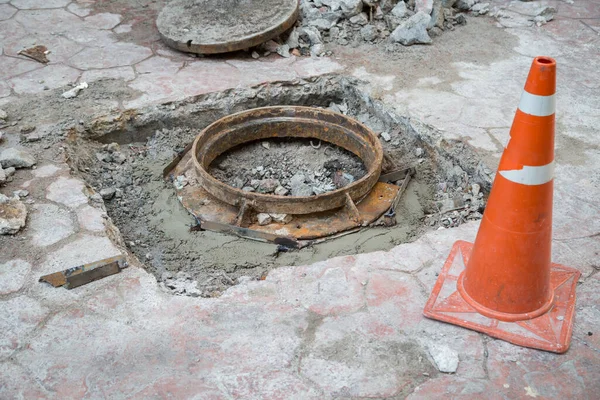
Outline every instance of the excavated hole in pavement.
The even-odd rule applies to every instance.
[[[358,89],[359,82],[348,77],[325,76],[305,81],[285,82],[251,88],[239,88],[167,104],[105,117],[86,124],[86,128],[68,147],[70,163],[103,198],[108,212],[130,250],[157,278],[161,286],[174,294],[209,297],[217,296],[230,286],[248,280],[264,278],[271,269],[281,266],[305,265],[337,256],[389,249],[399,244],[413,241],[428,230],[459,225],[467,220],[480,218],[491,182],[490,173],[470,147],[462,142],[443,140],[438,132],[397,114],[381,102],[374,100]],[[330,108],[356,118],[379,134],[385,152],[396,166],[416,166],[416,173],[408,186],[397,211],[397,225],[392,227],[374,227],[295,251],[279,252],[278,246],[210,231],[189,231],[195,220],[178,202],[173,185],[163,180],[163,170],[196,136],[201,130],[217,119],[235,112],[270,105],[298,105]],[[286,144],[317,155],[322,166],[327,159],[322,153],[328,147],[322,144],[319,150],[295,140]],[[266,155],[277,152],[282,143],[271,143],[268,149],[259,143],[241,149],[246,153],[256,146]],[[246,169],[257,168],[256,161],[247,161]]]

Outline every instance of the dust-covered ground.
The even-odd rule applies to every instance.
[[[307,105],[339,110],[360,121],[379,135],[387,159],[385,169],[412,165],[416,171],[396,211],[397,225],[392,227],[374,227],[295,251],[283,251],[275,245],[208,231],[191,231],[196,221],[179,203],[172,183],[163,179],[163,170],[195,137],[201,129],[228,112],[224,109],[215,114],[215,105],[239,103],[228,111],[233,112],[240,108],[249,108],[254,97],[242,92],[225,93],[219,98],[207,99],[191,105],[161,107],[141,115],[146,119],[158,118],[166,127],[155,129],[156,121],[148,122],[146,127],[131,135],[129,142],[109,143],[115,135],[110,129],[104,129],[98,141],[79,139],[68,149],[72,166],[81,172],[89,183],[104,199],[109,215],[120,231],[126,244],[167,289],[175,293],[196,296],[216,296],[228,287],[246,279],[259,279],[276,266],[308,264],[340,255],[363,253],[388,249],[398,244],[412,241],[428,229],[437,229],[441,226],[455,226],[469,219],[478,219],[484,203],[483,193],[490,180],[480,176],[480,163],[470,148],[459,143],[448,144],[443,149],[432,146],[429,134],[421,134],[404,120],[376,103],[366,102],[354,84],[349,85],[344,79],[326,77],[310,82],[285,85],[266,101],[273,105],[290,104]],[[346,155],[343,162],[326,164],[331,160],[329,152],[339,160],[342,150],[332,150],[325,143],[302,143],[307,164],[312,157],[323,170],[325,164],[337,167],[345,163],[350,173],[360,175],[360,161]],[[270,143],[267,149],[262,142],[255,145],[259,153],[240,162],[241,168],[252,173],[271,151],[277,154],[280,143]],[[265,106],[262,100],[253,106]],[[190,114],[194,116],[193,121],[186,121]],[[138,135],[141,130],[148,131],[146,135]],[[197,107],[193,111],[185,107]]]

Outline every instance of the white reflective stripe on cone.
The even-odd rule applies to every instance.
[[[550,163],[543,166],[525,166],[519,170],[513,170],[499,171],[499,174],[505,178],[513,182],[526,185],[542,185],[552,180],[554,175],[554,160]]]
[[[545,116],[549,116],[555,113],[555,95],[545,96],[540,96],[536,95],[523,91],[518,108],[523,112],[530,115],[543,117]]]

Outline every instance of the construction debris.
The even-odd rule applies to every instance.
[[[129,266],[123,255],[117,256],[71,268],[58,272],[40,277],[38,281],[48,283],[55,287],[63,286],[68,289],[72,289],[92,282],[120,272],[120,271]]]
[[[29,58],[41,63],[46,64],[49,62],[48,58],[45,56],[50,53],[46,47],[42,45],[38,45],[33,47],[19,51],[18,54]]]
[[[28,152],[24,150],[19,150],[15,148],[7,148],[0,153],[0,165],[4,168],[14,167],[15,168],[29,168],[36,164],[35,158]]]
[[[20,200],[19,196],[17,196],[10,198],[0,193],[0,235],[11,235],[15,234],[26,225],[27,210],[24,204]],[[1,175],[0,180],[1,182]]]
[[[82,82],[82,83],[63,93],[62,92],[62,97],[66,99],[76,98],[81,90],[88,88],[88,84],[86,82]]]

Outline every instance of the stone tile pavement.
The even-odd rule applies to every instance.
[[[504,142],[531,57],[545,52],[559,61],[559,86],[554,261],[580,269],[584,273],[578,289],[576,321],[571,349],[564,356],[521,348],[460,328],[425,319],[420,313],[454,240],[474,240],[477,223],[431,232],[413,242],[380,252],[336,258],[311,265],[281,268],[270,273],[265,280],[242,283],[215,299],[176,297],[160,291],[154,278],[134,260],[121,274],[69,291],[37,283],[40,275],[125,252],[116,230],[106,216],[102,201],[71,173],[63,158],[39,161],[36,169],[17,171],[16,187],[28,190],[28,227],[0,250],[0,398],[193,398],[294,399],[351,398],[513,398],[593,399],[600,390],[600,218],[600,144],[594,128],[598,127],[600,39],[600,1],[560,3],[557,20],[541,28],[513,28],[504,30],[519,39],[512,56],[483,65],[453,63],[458,78],[446,83],[435,72],[449,66],[433,66],[426,80],[403,88],[367,63],[359,73],[371,85],[385,83],[386,101],[420,121],[444,130],[444,135],[466,139],[483,153],[497,158]],[[20,97],[82,81],[116,77],[141,94],[124,107],[138,107],[232,87],[334,72],[357,73],[342,59],[294,59],[195,58],[173,52],[162,45],[147,20],[158,5],[147,1],[149,12],[118,2],[54,0],[0,0],[0,106]],[[455,374],[439,373],[431,356],[432,346],[442,346],[458,355],[458,368]],[[22,47],[42,43],[52,49],[46,66],[16,55]],[[13,257],[23,245],[29,249],[26,259]],[[445,111],[451,105],[462,111],[449,116]]]

